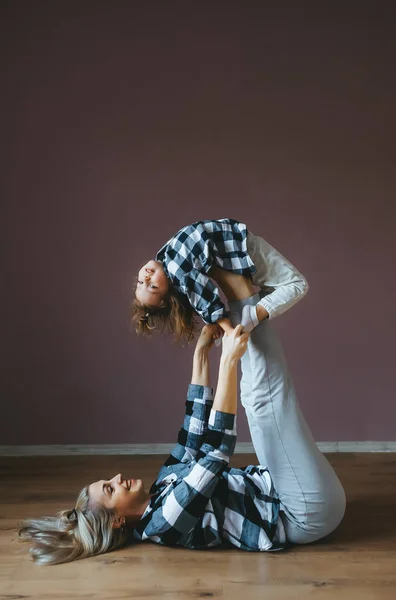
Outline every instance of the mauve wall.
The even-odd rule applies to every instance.
[[[2,219],[5,265],[2,277],[2,412],[0,444],[79,444],[173,442],[183,414],[185,390],[190,376],[192,349],[181,349],[165,339],[140,340],[128,330],[128,312],[135,272],[178,228],[196,219],[230,217],[246,222],[253,232],[262,235],[300,268],[310,282],[310,293],[300,304],[274,322],[282,338],[303,408],[317,440],[395,440],[395,373],[395,48],[392,3],[364,2],[290,2],[104,2],[14,1],[1,3],[3,145],[4,186]],[[243,412],[239,418],[239,441],[250,440]]]

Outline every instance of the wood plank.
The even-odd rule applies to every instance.
[[[301,600],[315,595],[315,599],[360,600],[393,600],[396,596],[396,519],[394,515],[396,492],[396,454],[327,454],[346,489],[348,501],[347,513],[340,527],[329,537],[314,544],[293,547],[290,551],[275,553],[249,553],[237,550],[220,550],[198,551],[160,547],[151,543],[135,544],[115,552],[70,564],[48,567],[37,567],[27,555],[26,546],[18,541],[16,531],[18,521],[29,516],[49,515],[61,509],[72,507],[79,489],[94,480],[111,476],[120,471],[131,477],[142,477],[148,486],[155,477],[164,456],[93,456],[0,458],[0,600],[23,598],[42,600],[96,599],[103,600],[131,598],[142,599],[158,598],[171,600],[205,598],[235,600],[274,599]],[[234,455],[232,465],[239,466],[256,463],[254,455]]]

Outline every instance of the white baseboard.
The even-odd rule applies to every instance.
[[[160,443],[162,444],[127,444],[103,445],[0,445],[0,456],[8,457],[37,456],[62,456],[93,455],[146,455],[169,454],[175,444]],[[338,442],[318,442],[319,449],[324,453],[345,452],[351,453],[356,452],[396,452],[396,441],[389,442],[367,441],[356,441],[346,442],[340,441]],[[237,454],[254,454],[253,445],[249,442],[237,442],[235,452]]]

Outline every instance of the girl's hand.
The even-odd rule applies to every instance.
[[[242,357],[246,350],[249,337],[249,333],[243,331],[242,325],[237,325],[233,330],[231,334],[224,334],[223,338],[222,353],[222,359],[226,359],[238,361]]]
[[[228,318],[218,319],[217,323],[222,329],[224,332],[230,335],[234,330],[234,328],[231,322]]]
[[[197,342],[196,348],[197,350],[202,349],[207,349],[207,350],[211,349],[216,339],[221,338],[222,334],[221,328],[216,323],[214,324],[205,325],[201,330],[200,335]]]

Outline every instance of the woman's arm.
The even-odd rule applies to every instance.
[[[215,340],[221,338],[221,332],[216,324],[209,325],[205,325],[202,329],[195,348],[193,359],[193,368],[191,384],[194,385],[210,386],[210,379],[209,360],[208,358],[210,349],[211,349]]]
[[[242,326],[238,325],[235,329],[232,328],[230,334],[226,333],[223,337],[223,348],[220,362],[218,382],[216,394],[213,406],[213,409],[232,414],[236,414],[237,406],[237,367],[238,361],[246,350],[248,338],[247,334],[242,332]],[[214,325],[203,326],[194,354],[193,363],[192,385],[210,386],[210,379],[208,353],[213,344],[215,339],[219,339],[221,335],[218,328],[215,323]]]
[[[207,432],[196,461],[192,463],[192,468],[184,478],[175,484],[163,501],[152,514],[148,532],[145,533],[146,537],[153,536],[160,536],[163,543],[168,544],[182,543],[194,528],[197,522],[203,515],[208,502],[215,490],[222,474],[227,466],[235,448],[236,436],[236,426],[235,422],[237,390],[237,362],[246,350],[249,333],[242,333],[242,326],[238,325],[230,336],[226,334],[223,338],[223,345],[216,396],[210,414]]]
[[[243,332],[242,325],[238,325],[229,336],[226,332],[223,338],[223,346],[220,364],[217,388],[212,410],[220,411],[229,414],[236,415],[237,411],[237,366],[239,360],[246,350],[249,334]]]
[[[193,369],[191,383],[193,385],[197,385],[209,387],[210,385],[210,378],[209,357],[208,359],[209,352],[209,348],[196,348],[193,359]]]
[[[193,369],[191,383],[188,388],[183,425],[179,431],[177,441],[175,446],[164,463],[163,467],[167,467],[180,462],[187,462],[195,460],[196,455],[202,444],[207,429],[209,416],[213,403],[213,391],[210,387],[209,358],[209,352],[214,342],[222,333],[216,324],[203,326],[195,348],[193,360]],[[160,469],[159,478],[164,474]]]

